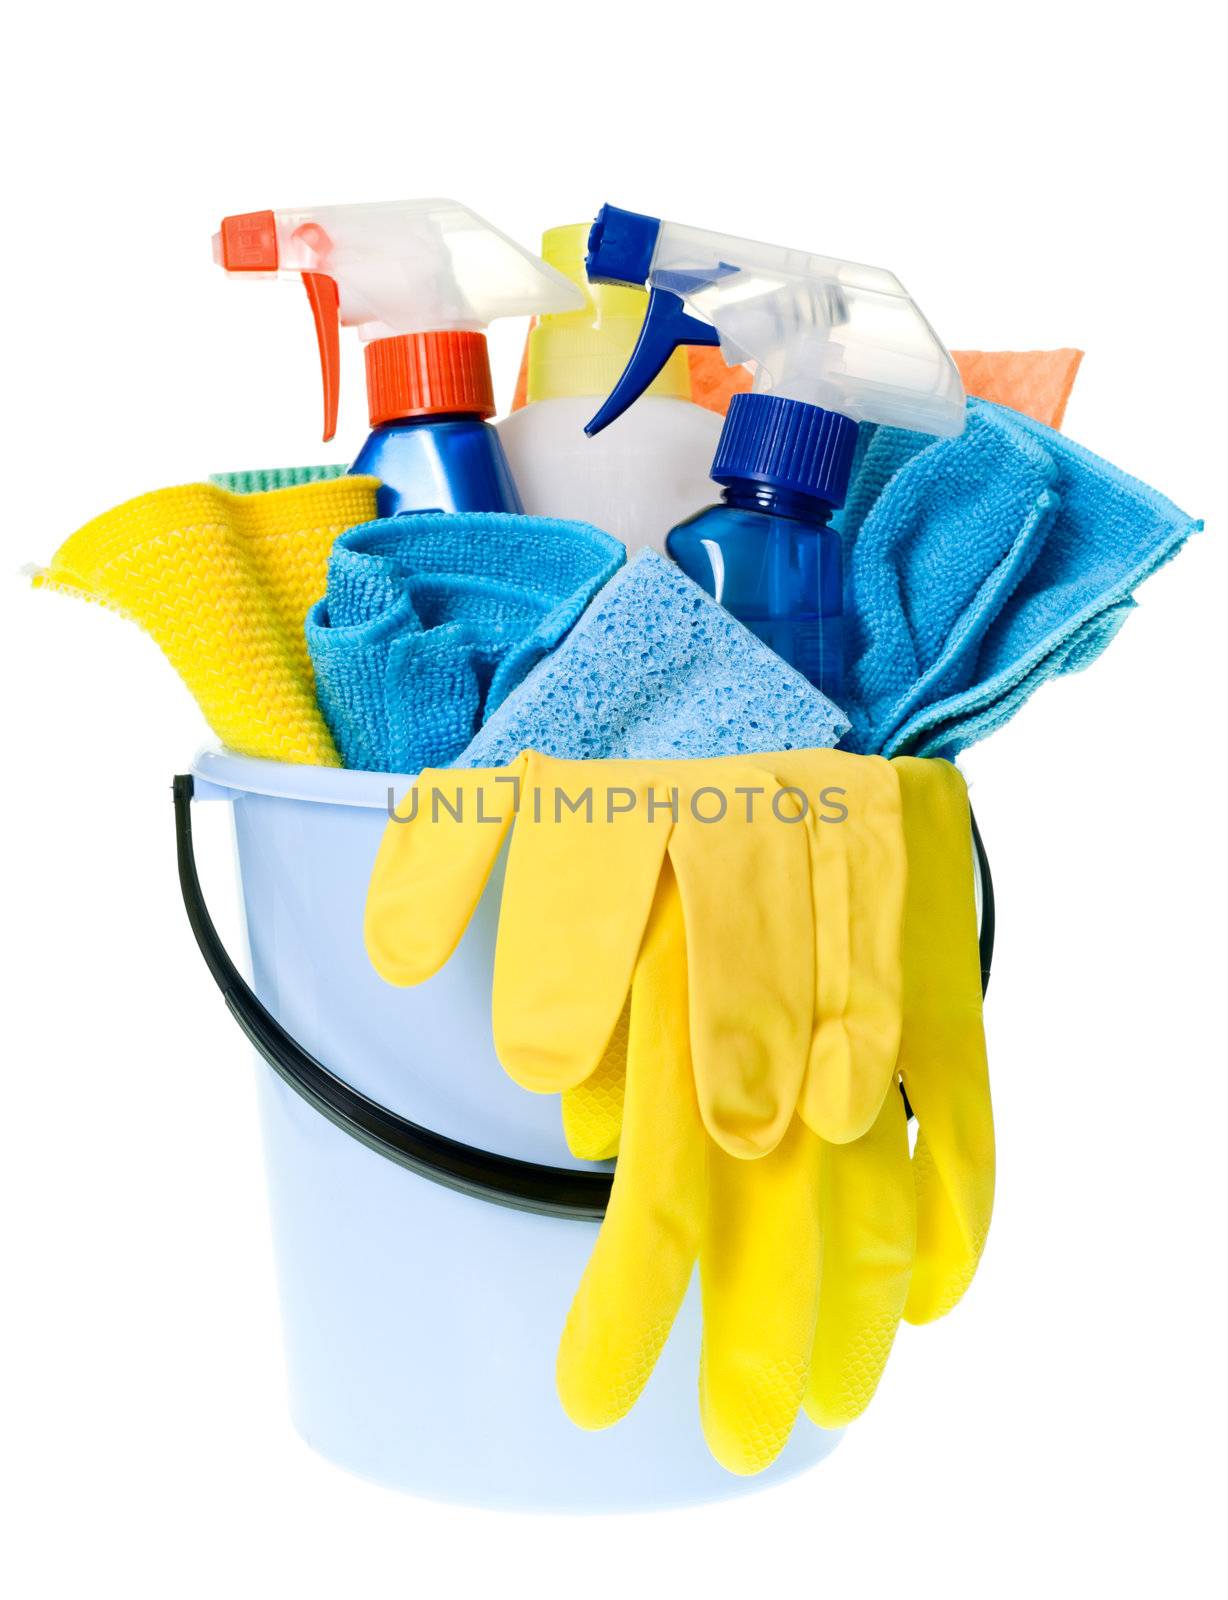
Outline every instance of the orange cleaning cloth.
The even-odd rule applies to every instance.
[[[1084,352],[1067,348],[1048,351],[1016,352],[952,351],[968,394],[1018,411],[1052,428],[1059,429]],[[701,347],[688,350],[693,400],[724,415],[732,394],[749,390],[753,379],[745,367],[728,368],[717,348]]]
[[[1071,347],[1048,351],[1006,352],[952,351],[968,394],[1020,412],[1054,429],[1059,429],[1084,353]]]

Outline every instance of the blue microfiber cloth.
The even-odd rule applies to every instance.
[[[962,703],[954,719],[949,723],[928,719],[915,730],[905,727],[899,741],[921,756],[941,756],[952,760],[959,751],[991,734],[1011,718],[1041,684],[1051,678],[1081,670],[1092,663],[1109,644],[1137,603],[1128,597],[1090,619],[1053,652],[1005,692],[978,705],[973,697]]]
[[[850,724],[838,708],[670,562],[647,548],[603,590],[559,649],[539,665],[489,719],[455,764],[462,767],[501,766],[528,747],[562,759],[703,757],[834,746]]]
[[[863,426],[848,500],[839,524],[845,548],[846,705],[854,725],[845,745],[865,752],[953,755],[1004,723],[1047,678],[1086,667],[1106,647],[1132,608],[1132,590],[1175,552],[1199,524],[1160,495],[1038,422],[992,403],[972,399],[963,435],[939,440],[901,430]]]
[[[305,628],[321,707],[346,767],[408,773],[454,761],[489,714],[568,633],[594,595],[626,559],[623,544],[587,524],[499,513],[442,514],[434,512],[379,520],[349,530],[336,541],[329,560],[326,595],[309,611]]]

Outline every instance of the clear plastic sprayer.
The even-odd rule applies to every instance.
[[[585,430],[593,434],[610,424],[638,398],[674,350],[684,344],[719,345],[727,364],[754,364],[754,391],[822,408],[856,422],[869,421],[944,436],[958,435],[964,427],[965,395],[952,358],[898,279],[890,271],[693,228],[605,205],[598,214],[589,238],[588,273],[592,281],[645,285],[651,294],[639,341],[617,386]]]
[[[258,212],[227,217],[214,239],[214,257],[230,273],[301,275],[311,304],[319,347],[324,393],[325,441],[335,434],[339,392],[339,326],[355,326],[365,345],[372,423],[448,410],[490,416],[494,408],[482,329],[500,317],[582,310],[585,298],[574,284],[463,205],[445,198],[404,201]]]
[[[586,267],[590,281],[648,286],[648,306],[637,344],[611,395],[585,428],[594,436],[636,402],[680,345],[718,345],[726,362],[754,367],[753,391],[732,396],[710,471],[722,498],[669,530],[664,547],[681,569],[838,704],[843,682],[843,588],[841,540],[830,519],[845,502],[862,421],[951,437],[962,432],[966,415],[963,385],[952,358],[893,273],[883,270],[685,226],[605,205],[591,227]]]

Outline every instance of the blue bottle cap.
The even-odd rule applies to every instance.
[[[710,474],[717,483],[754,482],[816,498],[834,509],[844,504],[858,432],[857,423],[842,415],[811,404],[766,393],[738,393],[731,400]]]
[[[647,281],[661,225],[660,219],[605,204],[598,213],[589,233],[586,272],[591,282],[644,286]]]

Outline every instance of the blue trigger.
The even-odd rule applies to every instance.
[[[654,288],[649,291],[647,312],[634,350],[614,389],[584,430],[587,435],[594,436],[624,413],[643,393],[658,375],[674,351],[683,346],[719,346],[719,334],[714,326],[689,314],[679,296],[667,290]]]

